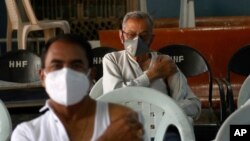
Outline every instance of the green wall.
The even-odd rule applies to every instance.
[[[197,17],[212,16],[236,16],[249,15],[250,17],[250,0],[194,0],[195,6],[195,13]],[[151,15],[156,18],[175,18],[179,17],[180,5],[180,0],[147,0],[148,6],[148,10]]]

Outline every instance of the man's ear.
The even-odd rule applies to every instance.
[[[45,71],[44,69],[40,69],[39,71],[39,75],[41,82],[42,86],[45,87],[45,73],[44,75]]]
[[[122,31],[123,30],[119,30],[119,34],[120,40],[123,45],[124,42],[124,37]]]

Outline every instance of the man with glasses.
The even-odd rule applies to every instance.
[[[199,100],[193,93],[189,87],[187,81],[185,77],[179,70],[176,65],[170,57],[166,55],[160,55],[155,52],[151,52],[149,48],[152,42],[154,36],[153,33],[153,21],[151,17],[146,13],[138,11],[134,11],[126,14],[123,20],[122,27],[120,31],[120,37],[121,41],[124,46],[124,50],[110,53],[105,55],[103,59],[103,86],[104,94],[117,88],[129,86],[135,86],[150,87],[160,91],[169,95],[175,100],[187,115],[190,119],[194,119],[198,118],[201,110],[201,104]]]

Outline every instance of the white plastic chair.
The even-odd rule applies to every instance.
[[[1,99],[0,102],[0,141],[7,141],[10,137],[12,130],[12,124],[11,119],[9,113],[7,109]]]
[[[195,139],[193,129],[186,116],[182,110],[171,98],[164,94],[156,90],[144,87],[126,87],[122,88],[116,89],[115,90],[98,97],[97,100],[100,101],[108,102],[125,105],[142,114],[141,116],[145,131],[144,140],[149,141],[152,137],[155,138],[155,141],[163,141],[164,136],[169,126],[175,126],[179,133],[182,141],[194,141]]]
[[[216,141],[229,141],[230,135],[230,125],[235,125],[235,124],[239,125],[243,125],[250,124],[250,104],[245,104],[245,105],[239,108],[226,119],[222,125],[217,133],[215,140]]]
[[[249,100],[250,96],[250,74],[243,83],[241,87],[239,92],[237,104],[238,108],[239,108]]]
[[[44,31],[45,41],[54,36],[55,36],[55,32],[56,28],[58,28],[62,29],[64,33],[69,33],[70,31],[70,27],[68,22],[64,20],[46,20],[38,21],[33,11],[32,7],[30,3],[30,0],[22,0],[22,2],[24,9],[25,13],[24,13],[28,18],[28,22],[24,22],[22,18],[21,17],[21,13],[19,13],[18,7],[16,1],[17,0],[5,0],[5,2],[7,9],[8,16],[7,27],[7,51],[11,51],[12,39],[12,34],[13,30],[17,30],[18,49],[25,49],[27,48],[26,43],[27,37],[29,32],[42,30]]]
[[[103,85],[102,84],[103,78],[101,77],[94,85],[90,91],[89,95],[92,99],[96,99],[103,94]]]

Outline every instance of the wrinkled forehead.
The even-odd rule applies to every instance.
[[[133,16],[134,15],[126,17],[123,19],[122,28],[125,28],[127,26],[127,22],[130,20],[132,20],[136,22],[136,21],[140,21],[147,25],[148,28],[152,29],[153,28],[153,24],[150,18],[149,20],[149,17],[141,16],[140,15],[138,16],[135,15]]]
[[[127,30],[126,31],[130,30],[134,31],[133,30],[142,32],[147,31],[147,32],[151,32],[152,30],[149,24],[146,19],[138,18],[131,18],[129,19],[128,19],[124,25],[123,30]]]

